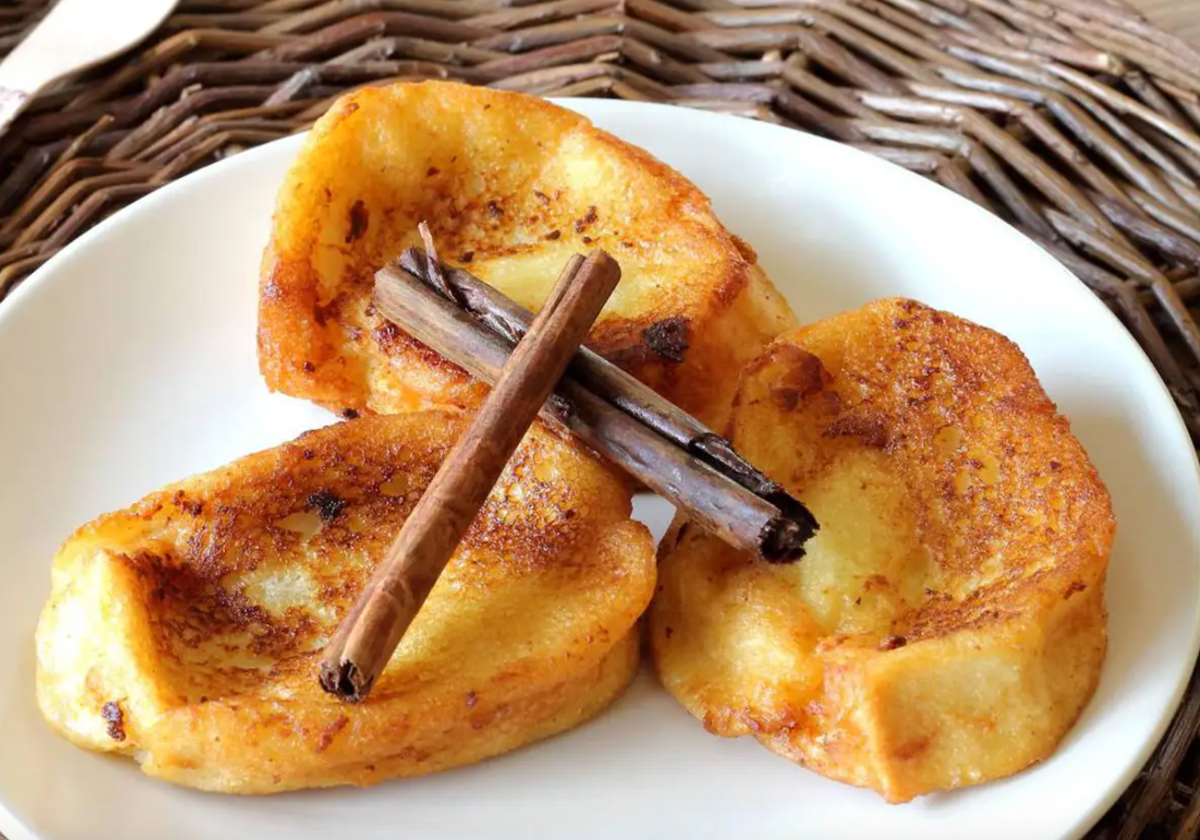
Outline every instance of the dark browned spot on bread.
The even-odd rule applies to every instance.
[[[472,690],[467,692],[465,700],[467,708],[471,708],[475,706],[477,702],[477,696],[476,691]]]
[[[590,205],[585,215],[575,222],[575,232],[582,233],[586,230],[587,226],[595,222],[598,218],[596,206]]]
[[[309,506],[316,508],[321,519],[326,522],[333,521],[346,506],[347,502],[328,489],[322,489],[311,494],[307,499]]]
[[[1083,591],[1087,588],[1085,584],[1077,580],[1071,582],[1066,589],[1064,596],[1064,600],[1071,598],[1075,594]]]
[[[356,200],[349,210],[349,229],[345,238],[345,243],[349,244],[358,240],[365,234],[369,223],[369,213],[362,200]]]
[[[317,746],[317,752],[323,752],[330,746],[336,737],[349,722],[349,718],[344,715],[337,718],[328,725],[322,732],[319,738]]]
[[[319,304],[314,304],[314,317],[319,325],[323,325],[328,321],[337,321],[341,313],[343,298],[340,296],[323,305]]]
[[[428,758],[427,754],[418,750],[415,746],[408,745],[393,755],[386,757],[390,760],[400,759],[398,760],[422,762]]]
[[[902,744],[895,749],[894,754],[895,758],[902,761],[912,759],[925,752],[930,745],[930,737],[924,737]]]
[[[427,169],[426,176],[428,177],[432,177],[440,174],[440,170],[436,167],[431,166]]]
[[[381,349],[386,353],[394,350],[399,346],[400,330],[392,321],[386,321],[372,331],[372,336]]]
[[[560,238],[561,234],[560,230],[552,230],[544,237],[548,240],[556,240]]]
[[[907,640],[904,636],[898,635],[888,635],[879,643],[879,650],[888,651],[903,647],[907,644]]]
[[[831,378],[819,358],[814,355],[792,345],[780,345],[772,355],[781,369],[770,385],[770,392],[773,400],[782,410],[789,411],[794,410],[801,400],[822,390]]]
[[[846,416],[838,419],[825,430],[824,436],[828,438],[849,437],[857,438],[863,445],[871,448],[882,449],[886,448],[889,442],[889,436],[887,428],[879,419],[861,416]]]
[[[474,255],[474,251],[464,251],[460,256],[460,262],[465,263],[463,264],[470,263],[473,259]]]
[[[757,262],[757,255],[752,246],[740,237],[733,235],[731,238],[739,253],[746,262],[753,264]]]
[[[881,574],[871,574],[864,580],[863,589],[866,592],[882,589],[887,589],[890,585],[888,578]]]
[[[655,323],[642,332],[642,336],[647,346],[659,357],[678,363],[684,361],[684,356],[689,346],[690,322],[686,317],[674,316]]]
[[[123,710],[118,702],[114,701],[104,703],[101,712],[102,717],[107,723],[107,733],[109,737],[116,741],[124,741],[126,737],[124,726]]]
[[[359,415],[358,411],[352,408],[346,408],[341,411],[340,415],[345,419],[349,420],[356,419]]]
[[[486,207],[489,217],[493,219],[497,219],[503,216],[504,212],[502,207],[494,200],[487,203]]]

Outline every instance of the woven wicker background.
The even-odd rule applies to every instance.
[[[997,213],[1047,248],[1113,308],[1155,362],[1196,438],[1200,441],[1200,330],[1190,308],[1200,299],[1200,53],[1182,40],[1157,30],[1116,0],[478,0],[186,0],[164,26],[136,51],[40,97],[0,143],[0,299],[82,230],[174,178],[244,149],[306,128],[338,94],[352,87],[392,79],[447,78],[546,95],[610,97],[662,101],[765,120],[832,137],[918,171]],[[1200,756],[1194,741],[1200,718],[1200,691],[1194,678],[1186,702],[1150,765],[1090,836],[1094,838],[1193,838],[1200,834]],[[0,56],[44,13],[45,2],[10,0],[0,7]]]
[[[1178,35],[1194,45],[1200,45],[1200,2],[1196,0],[1127,0],[1140,11],[1159,29]]]

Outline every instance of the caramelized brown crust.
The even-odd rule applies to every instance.
[[[349,706],[320,691],[316,677],[316,656],[466,423],[459,413],[423,412],[403,416],[364,418],[328,427],[153,494],[127,510],[104,516],[73,534],[54,560],[53,589],[37,632],[39,704],[51,724],[80,746],[136,756],[145,772],[185,785],[233,793],[261,793],[421,774],[480,760],[582,723],[619,696],[637,667],[633,626],[652,594],[654,571],[649,534],[629,519],[630,494],[593,456],[535,426],[526,438],[365,704]]]
[[[740,452],[807,503],[823,526],[803,562],[784,567],[759,564],[680,522],[661,544],[660,591],[652,609],[652,645],[659,670],[668,689],[714,733],[756,736],[769,748],[833,778],[876,789],[892,802],[1006,776],[1050,755],[1095,689],[1106,646],[1103,583],[1114,523],[1108,492],[1016,345],[992,331],[909,300],[884,300],[782,336],[744,373],[736,401],[731,434]]]
[[[605,247],[621,264],[624,278],[589,337],[590,345],[710,424],[724,421],[739,369],[775,334],[795,324],[790,310],[756,264],[753,252],[720,226],[706,197],[683,177],[643,151],[593,127],[585,117],[533,97],[440,81],[363,89],[341,98],[314,127],[279,193],[270,243],[264,256],[260,293],[259,346],[261,368],[269,387],[334,408],[392,413],[432,404],[471,405],[479,400],[482,387],[454,366],[382,320],[368,303],[374,270],[416,241],[416,223],[428,220],[443,260],[465,267],[529,308],[538,308],[569,255]]]

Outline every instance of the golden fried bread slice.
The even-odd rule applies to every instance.
[[[423,774],[484,759],[581,724],[622,694],[639,661],[634,624],[652,596],[655,572],[651,539],[643,526],[629,520],[630,495],[608,469],[580,448],[534,425],[365,703],[350,706],[321,691],[317,679],[318,654],[466,423],[459,412],[428,411],[396,416],[363,418],[308,433],[293,442],[181,482],[79,529],[54,558],[52,593],[37,630],[38,698],[44,716],[64,735],[84,748],[133,755],[147,774],[192,787],[231,793],[263,793]]]
[[[755,254],[718,222],[706,197],[686,179],[645,152],[593,127],[585,117],[531,96],[445,82],[424,82],[363,89],[342,97],[313,128],[279,192],[260,282],[259,364],[270,388],[333,408],[392,413],[432,404],[473,405],[484,387],[383,320],[369,304],[374,272],[409,245],[418,244],[416,224],[427,220],[442,258],[476,274],[525,306],[537,310],[569,256],[602,246],[620,262],[623,279],[590,334],[590,345],[705,422],[723,422],[740,369],[775,335],[795,324],[792,313],[757,264]]]
[[[1108,492],[1017,346],[995,332],[908,300],[884,300],[779,337],[743,374],[731,424],[733,442],[745,456],[806,503],[822,525],[803,560],[791,565],[766,566],[678,521],[661,544],[660,587],[651,612],[652,649],[664,684],[710,730],[723,736],[754,735],[770,749],[829,777],[876,790],[891,802],[1004,777],[1048,756],[1074,723],[1097,683],[1106,647],[1103,583],[1114,524]]]

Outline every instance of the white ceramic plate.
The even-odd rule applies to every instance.
[[[872,794],[826,781],[746,741],[708,736],[646,673],[611,711],[572,733],[475,767],[372,788],[235,799],[180,790],[142,776],[131,762],[100,757],[71,747],[43,726],[33,698],[33,627],[48,590],[50,557],[68,532],[103,511],[124,506],[160,485],[283,440],[332,418],[308,404],[268,394],[257,373],[255,351],[256,274],[276,189],[300,141],[291,138],[207,168],[150,196],[87,234],[48,263],[0,308],[0,744],[0,829],[13,840],[114,837],[122,840],[371,837],[501,838],[916,838],[932,840],[1002,835],[1030,840],[1080,838],[1131,780],[1165,729],[1196,657],[1200,619],[1200,496],[1194,452],[1164,386],[1136,344],[1088,291],[1041,250],[975,206],[916,176],[845,147],[772,126],[682,109],[584,100],[571,105],[683,171],[710,195],[723,221],[757,248],[766,269],[803,319],[819,318],[883,295],[908,295],[998,329],[1020,343],[1111,487],[1120,528],[1109,575],[1110,652],[1098,693],[1058,753],[1039,767],[1004,782],[895,807]],[[659,530],[665,525],[665,504],[640,507]]]

